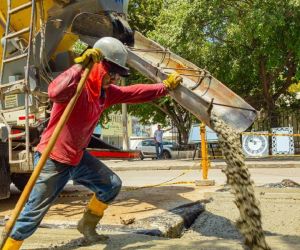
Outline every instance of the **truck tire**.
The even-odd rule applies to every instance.
[[[171,159],[171,156],[169,152],[165,150],[163,152],[162,158],[165,159]]]
[[[139,156],[139,157],[142,161],[144,158],[144,157],[142,153],[140,151]]]
[[[23,190],[25,187],[31,175],[30,173],[14,173],[11,175],[11,179],[13,183],[17,188],[18,190],[23,191]]]
[[[10,175],[8,159],[8,143],[6,142],[0,142],[0,199],[5,199],[10,197],[10,181],[11,183]]]

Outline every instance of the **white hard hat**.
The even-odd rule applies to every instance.
[[[103,37],[96,42],[93,47],[101,50],[102,54],[104,55],[104,59],[108,61],[112,67],[110,70],[116,73],[118,73],[122,76],[128,76],[129,74],[129,68],[126,67],[126,65],[128,53],[125,47],[122,42],[121,43],[118,39],[111,37]]]

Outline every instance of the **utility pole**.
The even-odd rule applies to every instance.
[[[122,117],[123,139],[123,150],[129,150],[129,145],[128,130],[128,126],[127,109],[127,104],[122,104]],[[121,86],[125,86],[126,84],[125,80],[122,76],[121,81]]]

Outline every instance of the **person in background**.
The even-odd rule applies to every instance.
[[[157,160],[158,159],[162,159],[163,155],[163,136],[164,132],[165,132],[171,129],[171,128],[166,130],[162,130],[161,127],[161,125],[159,125],[158,124],[157,129],[154,133],[154,138],[156,149]]]
[[[97,41],[93,49],[86,50],[83,55],[75,59],[75,64],[52,81],[49,86],[48,91],[49,98],[53,103],[49,122],[47,127],[43,133],[34,156],[34,165],[36,166],[49,141],[52,134],[63,112],[76,90],[85,66],[93,60],[94,64],[81,94],[48,159],[38,178],[27,202],[15,224],[2,250],[19,250],[24,240],[34,233],[52,204],[54,203],[66,184],[71,180],[88,188],[93,192],[93,196],[87,205],[77,227],[79,231],[85,238],[87,242],[104,240],[108,237],[96,233],[96,226],[103,216],[104,212],[120,191],[122,182],[118,175],[103,163],[94,157],[86,150],[95,127],[97,125],[103,111],[113,105],[121,103],[141,103],[151,101],[166,95],[183,81],[179,74],[174,73],[161,83],[153,84],[137,84],[129,86],[117,86],[120,76],[125,77],[129,75],[129,69],[125,66],[127,59],[127,52],[125,46],[117,39],[110,37],[104,37]]]

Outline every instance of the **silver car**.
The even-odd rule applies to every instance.
[[[156,159],[156,152],[155,141],[152,139],[148,139],[141,141],[137,144],[136,149],[141,151],[140,155],[140,159],[143,160],[145,158],[149,158]],[[163,154],[162,158],[165,159],[169,159],[174,158],[175,154],[176,156],[177,151],[174,151],[175,146],[176,148],[176,143],[168,141],[163,141]]]

